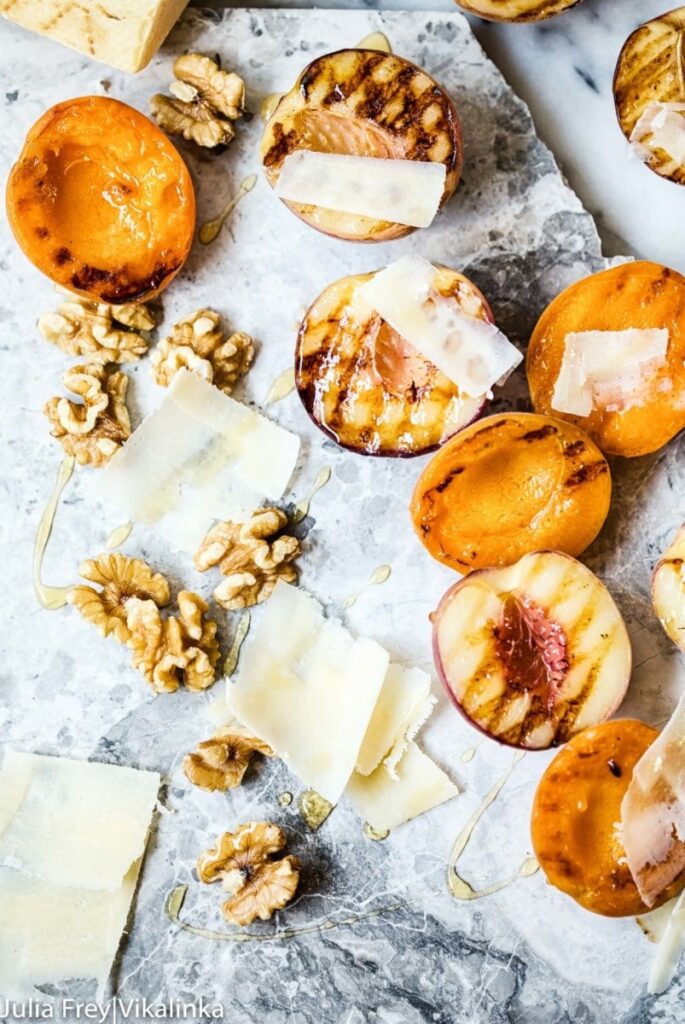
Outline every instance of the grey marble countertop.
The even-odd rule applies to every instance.
[[[631,156],[615,117],[612,94],[612,78],[618,54],[627,36],[641,23],[669,9],[668,0],[586,0],[559,16],[533,25],[494,24],[470,16],[473,29],[482,46],[530,108],[540,137],[550,146],[568,180],[597,222],[605,254],[631,254],[661,262],[685,273],[685,252],[681,240],[685,217],[685,189],[656,177]],[[457,5],[450,0],[321,0],[316,7],[434,11],[454,11]],[[196,6],[250,6],[244,1],[212,0]],[[291,3],[264,3],[268,6],[311,8],[309,0],[295,0]]]
[[[476,903],[456,903],[445,889],[446,860],[455,835],[511,762],[511,752],[474,734],[443,700],[420,742],[464,789],[456,800],[373,844],[347,806],[340,806],[315,836],[307,830],[294,807],[280,807],[276,796],[299,785],[280,763],[259,765],[242,788],[226,796],[192,789],[181,772],[181,757],[211,730],[205,712],[209,697],[184,692],[153,699],[131,667],[127,650],[103,639],[71,609],[54,614],[37,608],[30,572],[33,538],[61,459],[40,410],[71,361],[37,337],[35,318],[55,304],[53,288],[21,257],[4,222],[0,227],[0,259],[5,281],[0,299],[0,436],[0,555],[5,576],[4,627],[0,632],[0,745],[160,769],[166,783],[129,930],[111,980],[120,997],[219,999],[231,1024],[648,1024],[677,1024],[685,998],[684,975],[660,998],[646,996],[645,981],[653,949],[632,920],[613,921],[590,915],[547,885],[540,872]],[[262,404],[272,381],[291,362],[294,330],[302,309],[331,279],[376,267],[409,250],[462,268],[482,287],[506,333],[522,343],[543,306],[566,284],[604,265],[595,224],[560,176],[552,154],[535,135],[527,110],[481,53],[451,3],[443,13],[381,16],[373,12],[228,12],[222,17],[189,12],[148,70],[132,80],[2,22],[2,45],[12,41],[0,70],[7,128],[0,140],[0,164],[5,174],[28,127],[52,101],[101,89],[147,110],[150,94],[167,86],[172,57],[185,47],[218,48],[227,62],[247,69],[249,109],[257,111],[262,95],[291,84],[310,55],[358,40],[370,30],[386,30],[396,48],[443,80],[458,104],[465,128],[467,159],[458,198],[432,226],[397,245],[351,246],[316,234],[289,214],[260,179],[211,250],[196,245],[185,269],[165,295],[162,331],[191,310],[209,304],[259,340],[258,359],[236,397]],[[343,614],[351,631],[385,643],[395,659],[431,670],[429,612],[454,577],[415,542],[406,519],[406,505],[421,463],[365,459],[337,450],[315,430],[292,394],[270,414],[302,437],[303,449],[289,499],[306,495],[323,462],[334,474],[313,505],[301,582],[335,614],[378,564],[391,564],[392,576]],[[649,568],[678,524],[685,485],[681,439],[655,455],[614,465],[615,506],[605,529],[587,556],[588,565],[608,582],[630,628],[636,668],[624,712],[657,723],[666,719],[685,680],[683,660],[658,628],[649,599]],[[306,868],[299,901],[277,920],[255,926],[256,939],[211,941],[172,927],[163,914],[164,897],[176,884],[189,886],[183,919],[221,931],[220,896],[197,883],[190,869],[198,852],[222,830],[259,815],[284,823]],[[528,824],[533,788],[550,754],[525,757],[494,812],[484,818],[465,859],[465,873],[477,886],[507,876],[530,852]],[[69,484],[45,562],[50,583],[72,583],[79,561],[96,553],[119,518],[97,501],[96,472],[80,471]],[[200,220],[215,214],[254,166],[260,124],[255,116],[219,161],[184,150],[197,185]],[[210,593],[212,584],[150,531],[136,528],[124,551],[146,557],[180,585]],[[128,371],[135,424],[161,400],[145,361]],[[555,38],[573,18],[598,16],[599,5],[589,0],[574,13],[539,29],[516,28],[517,39]],[[523,374],[517,374],[495,409],[526,402]],[[480,37],[507,42],[510,32],[480,25]],[[303,929],[287,941],[270,941],[273,929]],[[571,43],[564,37],[568,77],[575,82]],[[600,80],[585,51],[574,62]],[[644,186],[662,184],[635,164]],[[226,643],[232,625],[221,615],[221,639]],[[90,995],[84,984],[68,994]]]

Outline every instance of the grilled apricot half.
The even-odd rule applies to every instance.
[[[433,450],[480,414],[485,400],[461,395],[454,384],[362,300],[358,291],[374,274],[348,276],[329,285],[309,308],[299,329],[296,350],[296,386],[303,405],[316,425],[343,447],[365,455],[410,457]],[[465,314],[493,323],[492,313],[482,293],[464,275],[444,267],[435,267],[434,286],[437,294],[454,299]]]
[[[607,516],[611,497],[611,480],[608,464],[596,445],[580,430],[565,421],[528,413],[504,413],[484,418],[461,431],[433,456],[416,484],[410,507],[414,528],[431,556],[464,574],[478,568],[509,565],[528,552],[548,547],[573,555],[579,554],[595,539]]]
[[[685,427],[685,277],[673,270],[653,262],[639,261],[620,265],[582,279],[558,295],[542,314],[534,330],[528,347],[526,369],[533,406],[537,412],[564,418],[585,430],[604,452],[628,457],[644,455],[659,449]],[[633,371],[631,389],[622,390],[620,383],[607,386],[604,393],[594,392],[591,412],[585,416],[566,413],[555,408],[554,392],[562,367],[568,336],[597,331],[615,332],[650,331],[667,330],[668,340],[665,358],[657,364],[616,366],[617,373]],[[601,334],[596,343],[601,347]]]
[[[86,297],[114,304],[153,298],[166,287],[184,263],[191,247],[195,224],[195,195],[189,173],[179,154],[159,128],[138,111],[114,99],[101,96],[87,96],[62,102],[49,109],[30,130],[19,158],[9,174],[6,198],[8,219],[17,242],[32,263],[55,282]]]
[[[674,881],[650,909],[643,903],[629,869],[621,837],[621,803],[630,782],[635,765],[658,736],[658,731],[637,720],[617,719],[589,728],[572,738],[548,766],[537,788],[532,811],[531,830],[535,854],[549,882],[590,911],[612,917],[633,916],[647,912],[677,895],[685,882],[685,874]]]
[[[441,206],[445,204],[455,190],[461,173],[462,157],[461,129],[456,109],[444,89],[424,71],[405,59],[390,53],[363,49],[345,49],[319,57],[306,67],[291,90],[283,96],[265,127],[261,145],[261,157],[266,177],[272,187],[276,185],[283,162],[288,155],[299,150],[393,159],[439,162],[445,164],[446,174]],[[361,242],[385,241],[402,237],[417,229],[410,226],[288,201],[286,205],[303,220],[321,232],[343,239]]]
[[[432,616],[435,666],[453,703],[474,726],[500,742],[527,749],[543,749],[563,743],[584,728],[606,720],[620,704],[627,689],[631,666],[631,646],[621,615],[604,584],[584,565],[567,555],[552,550],[529,553],[510,567],[476,570],[451,587]]]
[[[576,5],[581,0],[456,0],[457,4],[467,11],[487,20],[507,22],[531,22],[538,21],[555,16]]]
[[[683,156],[683,141],[678,146],[678,139],[685,131],[685,83],[682,44],[685,27],[685,6],[659,16],[638,27],[627,39],[618,58],[613,85],[616,111],[620,127],[627,139],[633,143],[639,156],[652,171],[679,184],[685,184],[685,160]]]

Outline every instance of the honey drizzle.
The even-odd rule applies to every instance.
[[[293,368],[288,368],[281,373],[273,383],[265,400],[265,406],[278,402],[289,395],[295,388],[295,372]]]
[[[237,667],[242,645],[249,630],[251,618],[249,610],[244,610],[238,621],[232,643],[225,660],[223,667],[223,672],[224,676],[231,676]]]
[[[208,245],[215,241],[221,230],[226,220],[236,207],[242,198],[253,189],[257,182],[257,174],[251,174],[243,180],[235,196],[231,199],[217,216],[207,221],[201,226],[198,237],[200,242],[204,245]]]
[[[385,840],[390,835],[390,830],[379,830],[375,829],[367,822],[365,822],[362,829],[363,834],[370,840],[378,842]]]
[[[382,584],[390,578],[392,571],[392,567],[386,564],[377,567],[372,573],[367,583],[358,592],[348,595],[341,603],[341,608],[346,609],[351,608],[369,587]]]
[[[382,32],[376,31],[367,35],[358,43],[356,48],[361,49],[369,49],[389,53],[393,53],[391,45],[386,35]]]
[[[76,459],[72,456],[67,456],[61,461],[55,487],[40,520],[35,540],[33,560],[33,580],[35,593],[41,606],[48,610],[56,610],[65,606],[72,586],[60,587],[50,586],[43,583],[41,578],[43,558],[53,527],[55,517],[62,491],[72,476]]]
[[[105,548],[109,551],[114,550],[122,545],[129,538],[134,526],[133,522],[129,521],[114,529],[107,538],[105,542]]]
[[[330,467],[323,467],[318,473],[308,497],[302,500],[295,505],[293,516],[293,521],[298,524],[308,515],[311,503],[316,493],[320,490],[330,481],[332,474]]]
[[[241,932],[217,932],[195,926],[180,920],[180,914],[187,891],[187,886],[179,885],[169,892],[165,901],[164,911],[170,921],[189,933],[209,939],[232,942],[261,942],[280,941],[306,934],[326,932],[339,927],[350,926],[360,921],[369,919],[406,908],[409,903],[400,901],[362,914],[355,914],[339,920],[327,919],[319,924],[312,924],[297,928],[287,929],[268,934],[261,934]]]
[[[518,751],[510,767],[504,775],[488,792],[481,803],[468,820],[454,842],[448,865],[447,876],[448,888],[455,899],[466,901],[482,898],[502,890],[522,877],[528,877],[539,871],[539,864],[535,857],[527,857],[513,875],[479,890],[475,889],[458,874],[457,867],[460,858],[468,844],[477,825],[484,814],[496,799],[520,761],[525,755],[526,751]]]
[[[476,751],[476,747],[472,747],[467,749],[461,754],[460,761],[463,763],[469,763],[474,758]]]
[[[335,805],[331,803],[313,789],[307,789],[300,796],[298,800],[298,809],[302,818],[312,831],[317,831],[333,810]]]
[[[264,97],[260,105],[260,117],[263,123],[265,123],[269,121],[276,109],[280,101],[285,94],[283,93],[271,93]]]

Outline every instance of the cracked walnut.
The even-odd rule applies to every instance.
[[[151,358],[154,379],[160,385],[169,386],[178,370],[183,367],[198,374],[227,394],[231,392],[238,379],[246,373],[254,359],[254,347],[251,337],[243,332],[235,332],[226,339],[219,314],[209,309],[200,309],[176,324],[169,336],[161,341],[152,351]]]
[[[76,365],[64,374],[63,381],[66,388],[81,398],[81,402],[58,396],[51,398],[43,408],[52,426],[51,435],[59,440],[65,452],[74,456],[79,464],[97,467],[107,463],[132,432],[126,401],[128,377],[108,364],[95,364]]]
[[[127,602],[132,598],[149,601],[158,607],[166,605],[170,599],[169,583],[162,574],[154,572],[145,561],[118,553],[110,553],[84,561],[79,568],[80,575],[85,579],[100,586],[101,590],[85,585],[77,585],[70,591],[68,600],[87,621],[91,622],[103,637],[113,635],[121,643],[127,643],[132,635],[127,623]]]
[[[299,862],[292,854],[275,858],[286,846],[286,836],[281,828],[271,822],[250,822],[240,826],[232,833],[225,833],[217,839],[214,846],[199,856],[196,866],[199,878],[203,883],[212,883],[221,880],[224,890],[231,895],[222,906],[223,916],[230,922],[244,927],[257,919],[268,920],[276,910],[282,909],[294,897],[299,881]]]
[[[176,691],[182,683],[191,691],[204,690],[214,683],[216,665],[219,659],[219,645],[216,638],[217,624],[206,616],[208,605],[197,595],[188,591],[180,591],[177,598],[180,615],[163,618],[155,600],[131,598],[126,605],[127,623],[130,634],[128,645],[132,650],[134,667],[141,671],[156,693]]]
[[[70,356],[87,356],[90,362],[120,363],[137,361],[147,350],[149,341],[139,332],[153,330],[156,321],[150,307],[143,304],[128,304],[119,306],[91,301],[71,293],[60,286],[57,290],[67,299],[58,306],[57,311],[42,314],[37,322],[41,336]]]
[[[269,746],[257,738],[241,731],[236,727],[227,726],[214,735],[211,739],[199,743],[196,751],[185,756],[183,763],[183,769],[188,780],[193,784],[203,789],[225,791],[240,785],[254,754],[259,753],[266,756],[273,756],[273,752]]]
[[[298,580],[297,570],[293,562],[301,552],[301,543],[297,538],[284,532],[288,524],[287,515],[279,508],[269,507],[255,511],[246,522],[223,521],[211,528],[194,557],[195,567],[202,572],[217,565],[226,578],[213,590],[216,601],[227,610],[236,610],[257,604],[269,597],[279,579],[292,583]]]
[[[245,97],[244,81],[235,73],[222,70],[215,61],[203,55],[192,53],[180,56],[174,63],[173,70],[175,78],[170,87],[171,96],[156,93],[151,100],[151,111],[158,124],[168,133],[181,135],[185,139],[205,148],[214,148],[228,144],[235,135],[233,122],[243,117]]]

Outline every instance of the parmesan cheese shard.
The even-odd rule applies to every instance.
[[[368,777],[355,772],[348,785],[346,793],[355,811],[375,830],[382,832],[390,830],[426,812],[458,795],[459,790],[446,775],[414,742],[410,742],[402,758],[396,767],[396,778],[392,777],[383,763]]]
[[[395,663],[391,663],[386,674],[378,699],[365,734],[355,767],[362,775],[370,775],[398,741],[402,740],[413,721],[429,698],[431,682],[429,675],[418,668],[407,668]]]
[[[631,133],[630,142],[637,155],[644,161],[648,161],[660,149],[679,167],[685,166],[685,103],[653,101],[649,103],[636,123]]]
[[[435,269],[430,263],[417,255],[403,257],[376,274],[358,289],[359,296],[408,342],[455,384],[463,394],[473,398],[491,395],[493,386],[502,384],[524,357],[494,324],[468,315],[461,310],[456,299],[443,296],[433,289]]]
[[[685,947],[685,892],[682,892],[672,908],[663,935],[660,940],[650,973],[647,991],[651,994],[659,994],[665,991],[672,980]]]
[[[670,719],[659,736],[643,755],[634,768],[632,778],[621,805],[622,836],[629,867],[643,901],[649,907],[653,906],[660,895],[685,869],[685,696],[683,696]]]
[[[23,27],[50,38],[94,59],[125,71],[137,72],[147,65],[186,6],[189,0],[118,0],[108,3],[101,0],[79,0],[78,4],[71,0],[5,0],[0,6],[0,14]]]
[[[339,622],[325,618],[319,601],[294,586],[280,580],[243,646],[240,669],[236,682],[227,682],[227,703],[234,714],[254,735],[265,741],[302,781],[334,805],[338,801],[352,773],[390,662],[387,652],[372,640],[353,638]]]
[[[158,408],[146,418],[98,479],[101,496],[131,520],[143,523],[156,523],[171,542],[191,553],[196,550],[214,519],[239,518],[242,513],[258,506],[267,498],[275,500],[283,496],[296,465],[300,439],[247,406],[227,396],[195,373],[180,369]]]
[[[563,359],[553,392],[552,408],[558,411],[580,416],[588,416],[597,404],[609,411],[618,411],[638,404],[647,393],[650,377],[665,363],[670,332],[665,328],[629,328],[621,331],[594,330],[568,333],[565,338]]]
[[[299,150],[286,155],[275,189],[276,195],[284,200],[416,227],[426,227],[431,224],[439,208],[445,186],[446,166],[439,162],[381,158]]]
[[[160,775],[126,767],[6,751],[0,771],[0,993],[8,998],[29,998],[35,985],[94,977],[102,987],[107,979],[124,928],[135,889],[160,782]]]

